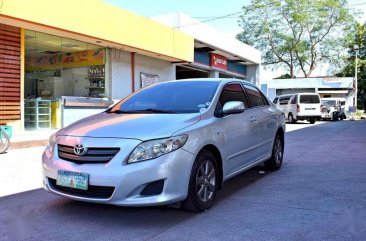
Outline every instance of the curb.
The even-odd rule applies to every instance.
[[[12,142],[11,141],[9,150],[13,149],[17,149],[33,147],[45,146],[48,145],[48,139],[43,139],[45,140],[34,140],[28,141]]]

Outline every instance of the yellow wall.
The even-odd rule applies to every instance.
[[[176,59],[186,61],[193,62],[194,46],[194,39],[190,36],[178,31],[165,26],[141,16],[131,13],[125,10],[111,5],[98,0],[37,0],[0,0],[0,17],[10,17],[14,20],[24,20],[86,35],[99,39],[154,53],[158,56],[162,55]]]

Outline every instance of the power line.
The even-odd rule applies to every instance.
[[[237,12],[229,14],[216,17],[201,21],[200,21],[193,23],[181,26],[173,27],[175,28],[179,28],[195,25],[207,22],[213,21],[219,19],[221,19],[234,16],[242,13],[242,11],[238,12]]]

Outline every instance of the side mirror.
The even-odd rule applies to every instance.
[[[225,104],[223,108],[222,113],[224,115],[235,114],[244,112],[245,108],[245,106],[243,102],[239,101],[232,101],[225,103]]]

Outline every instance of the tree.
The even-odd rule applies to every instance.
[[[344,54],[344,46],[351,40],[350,35],[354,20],[350,12],[346,7],[346,0],[252,0],[249,6],[243,6],[243,13],[240,18],[239,23],[244,32],[237,34],[237,39],[243,42],[254,46],[263,52],[263,65],[271,68],[284,67],[289,72],[292,79],[295,73],[300,70],[305,77],[309,77],[317,66],[321,63],[337,63],[339,56]]]
[[[356,22],[354,30],[355,34],[353,40],[349,46],[349,54],[348,63],[336,76],[343,77],[355,77],[355,54],[354,45],[359,45],[359,53],[357,66],[358,80],[358,106],[365,110],[366,108],[366,23],[362,25]]]

